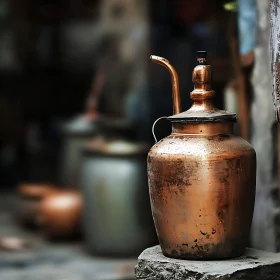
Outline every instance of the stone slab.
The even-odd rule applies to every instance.
[[[232,280],[280,280],[280,253],[272,253],[248,248],[245,254],[241,257],[229,260],[213,261],[193,261],[173,259],[166,257],[163,255],[159,246],[155,246],[147,249],[139,256],[137,265],[135,268],[136,279],[147,280],[153,280],[157,279],[164,280],[210,280],[214,279],[225,280],[223,279]]]

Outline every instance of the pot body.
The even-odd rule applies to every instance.
[[[148,156],[148,173],[150,197],[154,221],[162,250],[164,255],[175,258],[188,259],[222,259],[240,256],[244,253],[248,241],[253,213],[255,196],[256,162],[255,152],[251,145],[240,137],[233,135],[233,123],[210,123],[194,124],[174,123],[172,134],[154,145],[151,149]]]
[[[146,177],[146,159],[147,153],[140,155],[124,155],[120,156],[116,155],[100,154],[93,155],[87,154],[84,157],[82,172],[82,183],[84,202],[83,220],[85,237],[87,246],[93,255],[97,255],[123,257],[138,255],[147,247],[157,244],[157,240],[149,204],[149,195]]]
[[[71,186],[72,187],[79,188],[78,184],[79,182],[81,162],[81,151],[84,146],[94,135],[89,133],[87,134],[82,134],[66,133],[64,136],[63,150],[62,153],[61,158],[60,181],[63,185]]]

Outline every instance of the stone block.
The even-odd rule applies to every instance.
[[[146,249],[139,257],[137,266],[135,268],[136,279],[147,280],[210,280],[214,279],[225,280],[275,280],[280,279],[280,253],[272,253],[248,248],[243,256],[234,259],[217,261],[191,261],[167,258],[163,255],[159,246]]]

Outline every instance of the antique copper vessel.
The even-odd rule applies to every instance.
[[[169,257],[184,259],[223,259],[237,257],[244,253],[249,237],[251,222],[253,214],[255,195],[256,165],[256,156],[253,147],[247,142],[234,134],[233,129],[236,118],[235,114],[215,108],[212,100],[215,94],[211,87],[211,66],[206,63],[206,52],[198,52],[198,64],[193,71],[194,89],[190,95],[194,105],[187,111],[180,114],[181,108],[178,77],[174,68],[166,59],[155,56],[151,56],[152,61],[161,65],[168,69],[172,78],[174,111],[175,115],[168,117],[172,124],[172,131],[171,135],[163,139],[152,147],[148,155],[148,175],[151,205],[156,229],[163,254]]]

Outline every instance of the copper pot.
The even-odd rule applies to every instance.
[[[38,213],[42,199],[51,194],[57,192],[57,189],[53,185],[49,184],[41,184],[39,183],[35,184],[25,183],[27,184],[22,184],[18,187],[17,191],[18,195],[18,199],[15,211],[16,216],[21,223],[26,226],[33,227],[37,227],[38,225],[36,222],[36,217]]]
[[[212,101],[215,92],[211,89],[211,66],[206,63],[206,52],[199,52],[198,59],[199,64],[194,68],[193,75],[194,89],[191,93],[191,98],[194,102],[192,106],[188,111],[180,113],[181,109],[178,75],[172,65],[167,60],[152,55],[151,60],[166,67],[170,72],[172,77],[174,108],[175,115],[166,118],[172,122],[172,131],[171,135],[163,139],[152,147],[148,155],[148,174],[151,205],[156,228],[163,254],[169,257],[184,259],[223,259],[237,257],[243,254],[248,241],[254,206],[256,173],[256,156],[253,147],[247,142],[233,133],[233,126],[236,119],[235,114],[219,110],[214,107]]]
[[[76,191],[68,190],[64,190],[57,193],[48,196],[42,201],[39,212],[38,217],[38,222],[41,226],[43,233],[47,238],[51,239],[74,238],[78,236],[80,231],[82,200],[80,193]]]

